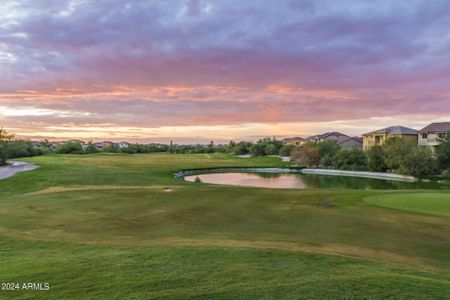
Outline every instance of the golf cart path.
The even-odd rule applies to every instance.
[[[34,170],[38,168],[39,166],[26,162],[10,161],[9,160],[8,165],[0,167],[0,180],[5,179],[14,175],[17,173],[21,172]]]

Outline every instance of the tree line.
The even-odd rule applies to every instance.
[[[163,144],[130,144],[125,148],[119,148],[117,144],[108,145],[100,150],[96,148],[95,144],[91,142],[87,143],[84,147],[78,142],[73,141],[62,144],[58,146],[54,149],[54,153],[75,154],[94,153],[98,152],[121,153],[127,153],[131,154],[140,153],[162,153],[188,154],[211,153],[232,153],[238,155],[244,155],[249,154],[255,156],[275,155],[290,156],[291,152],[294,148],[293,146],[283,146],[282,142],[274,138],[265,138],[255,142],[244,141],[238,142],[231,141],[227,144],[216,144],[212,141],[206,145],[200,144],[191,145],[183,144],[175,144],[171,145]]]
[[[450,131],[446,138],[441,138],[434,154],[427,146],[420,146],[409,143],[402,138],[398,137],[394,137],[387,140],[383,146],[375,145],[365,152],[357,148],[345,149],[341,148],[332,141],[327,141],[319,143],[307,143],[292,152],[292,159],[297,165],[311,167],[320,167],[344,170],[361,171],[386,172],[392,172],[420,177],[425,177],[439,174],[446,171],[450,168]]]
[[[4,129],[0,127],[0,165],[5,165],[7,160],[8,159],[22,157],[26,157],[40,155],[45,154],[39,148],[35,147],[31,141],[15,139],[14,135],[10,134]]]
[[[53,153],[60,154],[88,154],[101,152],[137,154],[142,153],[164,153],[187,154],[212,153],[230,153],[238,155],[244,155],[249,154],[255,156],[275,155],[290,156],[293,146],[283,146],[283,143],[275,138],[265,138],[255,142],[244,141],[238,142],[231,141],[227,144],[216,144],[212,141],[206,145],[198,144],[193,145],[179,144],[170,145],[164,144],[129,144],[128,147],[121,148],[116,144],[107,144],[102,149],[98,149],[92,141],[84,145],[76,141],[69,141],[53,147],[51,142],[47,140],[37,143],[33,143],[28,140],[15,139],[14,135],[8,133],[2,128],[0,128],[0,165],[6,164],[6,160],[14,158],[34,156]]]

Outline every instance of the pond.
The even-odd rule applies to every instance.
[[[417,181],[415,182],[355,177],[293,173],[280,173],[238,172],[221,172],[217,173],[207,173],[185,176],[184,179],[195,183],[197,176],[202,183],[265,188],[292,189],[301,189],[312,188],[327,189],[331,188],[352,189],[363,189],[367,190],[374,189],[443,189],[450,188],[449,184],[445,184],[434,182],[427,182]]]

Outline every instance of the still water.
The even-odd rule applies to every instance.
[[[291,189],[320,188],[326,189],[331,188],[356,189],[441,189],[450,188],[449,185],[432,182],[413,182],[354,177],[306,174],[261,173],[229,172],[231,173],[214,173],[185,176],[185,180],[193,182],[198,176],[202,183],[242,186],[268,188]]]

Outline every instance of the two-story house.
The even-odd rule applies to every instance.
[[[412,144],[417,145],[418,141],[418,132],[413,129],[401,126],[393,126],[381,129],[364,134],[363,135],[363,150],[367,150],[376,145],[383,146],[387,139],[394,137],[401,137],[407,142]]]
[[[343,142],[344,141],[350,138],[349,136],[338,132],[329,132],[322,134],[308,137],[307,139],[306,137],[307,142],[319,142],[330,141],[334,141],[337,143]]]
[[[307,141],[304,138],[300,137],[292,137],[290,138],[286,138],[282,140],[283,144],[286,145],[292,145],[298,147],[302,146]]]
[[[421,130],[419,132],[418,140],[418,144],[424,146],[428,146],[434,152],[436,147],[439,143],[439,139],[446,137],[450,129],[450,122],[442,122],[438,123],[432,123],[427,126]]]

